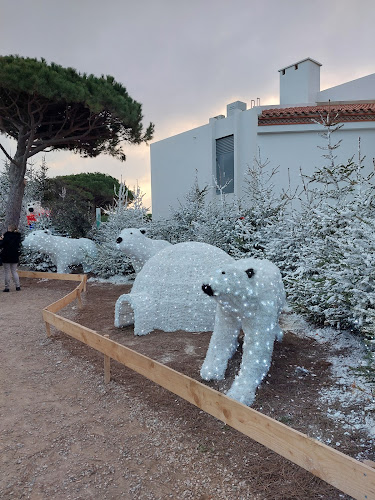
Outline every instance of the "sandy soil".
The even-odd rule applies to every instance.
[[[104,385],[102,355],[54,330],[51,338],[47,338],[40,310],[73,289],[76,284],[68,282],[22,279],[22,291],[0,294],[0,390],[1,454],[0,499],[196,499],[200,500],[255,499],[330,499],[349,498],[330,486],[186,402],[117,363],[112,362],[112,381]],[[318,397],[321,387],[333,384],[325,347],[310,339],[299,337],[287,330],[283,343],[276,344],[271,371],[257,393],[255,408],[307,434],[330,442],[347,455],[372,459],[370,445],[366,446],[366,436],[357,431],[347,432],[327,416],[327,409]],[[154,332],[144,337],[134,337],[131,327],[121,330],[113,328],[114,304],[119,295],[129,290],[129,286],[90,282],[82,311],[71,305],[61,313],[198,380],[200,370],[210,338],[210,333],[195,334]],[[207,384],[222,391],[230,385],[240,360],[239,352],[231,362],[226,382]],[[3,283],[3,271],[0,267],[0,279]]]

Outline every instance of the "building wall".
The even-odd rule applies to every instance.
[[[151,145],[152,212],[155,220],[170,216],[170,208],[178,208],[179,202],[183,203],[186,195],[192,188],[196,175],[200,189],[209,185],[208,199],[213,199],[216,195],[215,181],[216,167],[216,139],[234,134],[234,194],[238,197],[242,196],[243,176],[250,159],[256,154],[256,134],[258,111],[254,108],[243,112],[239,111],[224,119],[211,119],[209,124],[197,128],[155,143]],[[232,195],[227,195],[230,200]]]
[[[270,167],[279,167],[278,172],[274,179],[276,191],[288,190],[290,181],[291,192],[295,192],[296,187],[299,193],[302,187],[301,172],[305,175],[311,175],[316,168],[327,164],[327,160],[321,156],[327,152],[319,148],[327,146],[327,141],[320,135],[324,128],[317,125],[276,125],[278,126],[259,127],[258,142],[263,160],[268,158]],[[332,145],[342,140],[339,147],[335,152],[336,157],[335,163],[345,163],[354,155],[354,161],[358,161],[358,138],[361,137],[361,154],[366,156],[364,163],[366,172],[370,173],[373,168],[372,160],[375,155],[375,123],[371,122],[364,123],[345,123],[342,129],[332,134]]]
[[[152,212],[156,219],[168,217],[170,213],[170,206],[177,207],[179,202],[184,203],[185,196],[193,185],[196,173],[200,187],[212,183],[212,150],[210,146],[212,139],[211,125],[206,125],[161,141],[151,144],[151,172],[152,194]]]
[[[243,196],[243,180],[244,174],[257,151],[257,126],[259,108],[253,108],[249,110],[237,113],[225,119],[216,121],[213,125],[213,147],[212,176],[215,172],[215,140],[221,137],[232,134],[234,135],[234,195],[239,198]],[[211,196],[214,196],[214,191],[212,189]]]
[[[318,102],[328,102],[329,100],[339,102],[348,102],[359,101],[374,102],[375,98],[375,74],[372,74],[337,86],[323,91],[319,92],[317,99]]]

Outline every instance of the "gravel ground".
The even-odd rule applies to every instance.
[[[103,358],[100,354],[54,330],[51,338],[47,338],[40,310],[74,288],[74,282],[22,279],[22,292],[2,293],[0,299],[0,381],[1,456],[0,499],[6,499],[186,499],[211,500],[244,499],[330,499],[349,498],[330,486],[174,395],[113,361],[111,382],[105,386],[103,379]],[[333,384],[326,346],[307,338],[298,337],[286,331],[285,340],[276,346],[270,373],[258,392],[254,408],[312,436],[319,434],[323,440],[338,444],[341,451],[355,457],[374,459],[366,435],[357,430],[349,431],[327,416],[328,410],[319,398],[320,389]],[[131,328],[120,330],[113,328],[114,304],[119,295],[129,290],[129,286],[89,283],[82,311],[71,305],[61,314],[83,324],[196,379],[208,345],[210,334],[173,333],[155,332],[145,337],[134,337]],[[237,353],[229,368],[227,381],[207,384],[222,391],[230,384],[241,359]],[[0,281],[3,276],[0,266]]]

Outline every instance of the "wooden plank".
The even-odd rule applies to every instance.
[[[78,281],[82,281],[86,275],[78,274],[67,274],[59,273],[37,272],[31,271],[17,270],[20,277],[30,278],[49,279],[57,280]]]
[[[20,277],[36,278],[45,279],[65,280],[72,281],[80,281],[79,285],[71,292],[62,298],[55,302],[49,305],[46,309],[52,312],[56,312],[64,308],[70,303],[77,298],[79,305],[80,309],[82,306],[80,291],[86,291],[87,275],[83,274],[68,274],[48,273],[44,272],[24,271],[19,270],[18,273]]]
[[[77,298],[77,289],[74,289],[74,290],[66,295],[62,298],[46,307],[45,309],[52,312],[56,312],[62,309],[68,305],[72,302]]]
[[[340,490],[356,499],[375,500],[375,470],[368,466],[336,450],[242,404],[229,398],[205,385],[101,335],[94,331],[43,309],[43,319],[58,329],[94,348],[181,397],[218,419],[305,469]]]
[[[108,355],[104,354],[104,380],[105,384],[107,384],[109,383],[111,378],[110,371],[110,359],[111,359]],[[104,335],[105,338],[109,338],[109,335]]]

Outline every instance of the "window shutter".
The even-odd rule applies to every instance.
[[[234,152],[234,135],[229,135],[231,136],[224,137],[216,140],[216,148],[217,156],[223,154]]]
[[[230,135],[216,140],[216,183],[221,187],[216,189],[216,193],[219,194],[220,192],[225,194],[234,192],[234,135]]]

